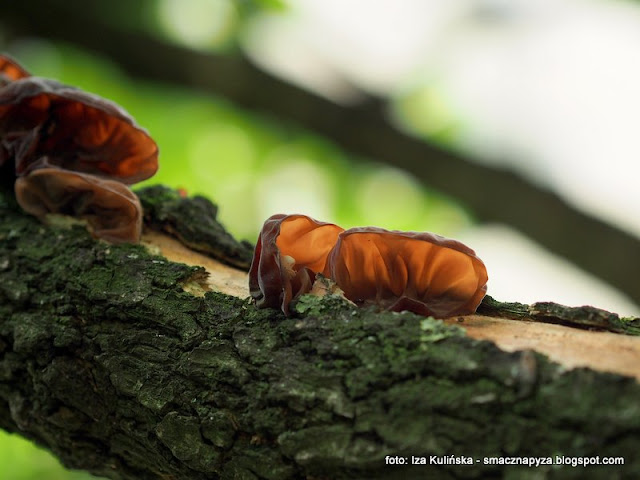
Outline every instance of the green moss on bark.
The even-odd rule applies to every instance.
[[[212,292],[198,298],[184,291],[183,286],[199,269],[169,262],[135,245],[112,246],[92,239],[82,228],[47,227],[0,202],[0,426],[33,439],[55,452],[67,465],[117,479],[189,478],[193,479],[422,478],[431,475],[440,478],[524,478],[534,472],[537,478],[571,478],[578,471],[570,467],[499,467],[478,462],[472,465],[386,466],[385,456],[464,455],[479,459],[496,456],[623,456],[625,466],[580,468],[580,478],[637,478],[640,474],[640,424],[639,385],[632,379],[580,369],[568,372],[534,352],[503,353],[491,343],[468,339],[460,328],[412,314],[356,309],[330,298],[309,301],[296,318],[286,318],[276,310],[257,310],[248,301]]]
[[[161,186],[152,186],[137,191],[145,212],[145,222],[147,226],[170,234],[181,240],[184,244],[195,250],[205,253],[229,265],[248,271],[251,263],[253,247],[249,242],[235,240],[217,220],[217,206],[204,197],[200,196],[190,197],[183,197],[177,191]]]
[[[621,317],[615,313],[589,306],[570,307],[552,302],[539,302],[529,305],[516,302],[500,302],[486,295],[478,309],[478,313],[499,317],[521,320],[558,324],[589,330],[601,330],[632,335],[640,335],[640,317]]]

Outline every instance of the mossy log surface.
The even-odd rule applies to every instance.
[[[491,343],[468,338],[460,327],[408,313],[382,313],[355,309],[335,298],[306,299],[298,307],[298,317],[285,319],[278,310],[258,310],[246,300],[214,292],[194,296],[186,286],[202,276],[198,268],[170,262],[137,245],[114,246],[92,239],[82,227],[49,227],[18,211],[9,195],[0,197],[0,428],[20,434],[53,451],[67,466],[114,479],[267,479],[418,478],[640,478],[640,385],[631,378],[584,369],[567,370],[532,351],[505,353]],[[612,467],[506,466],[484,465],[483,457],[624,457],[625,465]],[[386,466],[386,455],[404,457],[437,455],[473,457],[473,465]]]

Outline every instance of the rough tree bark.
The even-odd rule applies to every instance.
[[[92,239],[81,226],[46,226],[18,211],[11,194],[2,193],[0,205],[0,427],[32,439],[58,456],[68,466],[115,479],[266,479],[421,478],[434,473],[439,478],[493,478],[504,475],[513,478],[637,478],[640,473],[640,387],[633,378],[584,368],[570,370],[531,350],[505,352],[491,342],[472,339],[459,326],[408,313],[382,313],[356,309],[333,297],[307,298],[298,305],[296,318],[284,318],[277,310],[257,310],[245,299],[210,291],[202,268],[168,261],[142,245],[110,245]],[[214,210],[202,200],[183,200],[164,188],[141,192],[150,224],[185,233],[165,206],[173,202],[200,212],[202,223],[213,225],[208,234],[212,250],[201,239],[192,243],[233,264],[247,249],[220,231],[223,240],[216,240]],[[483,457],[624,457],[625,465],[579,468],[552,466],[530,467],[485,465]],[[412,460],[411,456],[471,457],[474,464],[386,465],[386,455]],[[638,321],[602,317],[600,322],[633,331]],[[511,306],[511,316],[524,315],[524,306]],[[498,312],[501,305],[489,301],[483,308]],[[544,318],[562,318],[561,310]],[[628,335],[606,333],[627,340]]]

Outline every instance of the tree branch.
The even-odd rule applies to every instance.
[[[640,475],[640,426],[639,385],[631,378],[584,369],[569,370],[532,351],[505,353],[492,344],[467,337],[459,327],[408,313],[383,313],[354,309],[336,298],[308,299],[298,310],[306,312],[288,320],[275,310],[258,310],[242,299],[207,290],[202,268],[172,262],[136,245],[115,246],[93,240],[82,227],[45,226],[19,211],[11,194],[1,193],[0,206],[0,427],[24,435],[51,450],[68,466],[116,479],[201,479],[422,478],[429,474],[444,478],[493,478],[506,472],[517,478],[531,468],[484,464],[483,457],[625,457],[624,466],[581,468],[581,478],[598,478],[615,473],[626,479]],[[387,455],[404,458],[454,455],[474,458],[473,464],[387,465]],[[575,471],[572,467],[543,466],[541,471],[555,479]]]
[[[3,26],[14,35],[36,35],[77,44],[108,57],[130,73],[142,78],[174,83],[223,96],[243,107],[264,111],[327,136],[349,152],[381,160],[410,172],[429,186],[456,198],[483,221],[503,223],[514,227],[550,250],[566,258],[624,292],[636,302],[640,302],[640,284],[637,280],[636,265],[640,264],[640,241],[636,237],[574,209],[553,193],[535,186],[513,173],[475,164],[458,155],[404,134],[390,124],[378,103],[350,106],[340,106],[273,77],[257,68],[241,56],[222,56],[197,52],[170,44],[139,32],[115,28],[100,15],[96,15],[80,0],[25,0],[0,4],[0,16]],[[113,1],[109,5],[112,12],[125,12],[132,3]],[[119,21],[130,24],[123,16]]]

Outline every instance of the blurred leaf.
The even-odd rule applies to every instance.
[[[156,10],[159,24],[167,35],[177,42],[195,49],[211,50],[220,48],[230,44],[235,37],[237,29],[237,10],[232,0],[191,0],[187,2],[180,0],[158,0]]]
[[[289,3],[285,0],[235,0],[240,10],[246,13],[254,13],[261,10],[266,10],[280,12],[285,12],[289,7]]]
[[[427,83],[414,88],[395,98],[392,105],[395,117],[404,127],[428,139],[432,142],[442,145],[452,147],[458,143],[459,125],[460,119],[451,100],[447,96],[443,88],[433,83]]]
[[[95,480],[99,478],[84,472],[66,470],[52,454],[38,447],[31,442],[17,435],[12,435],[0,429],[0,480]]]

